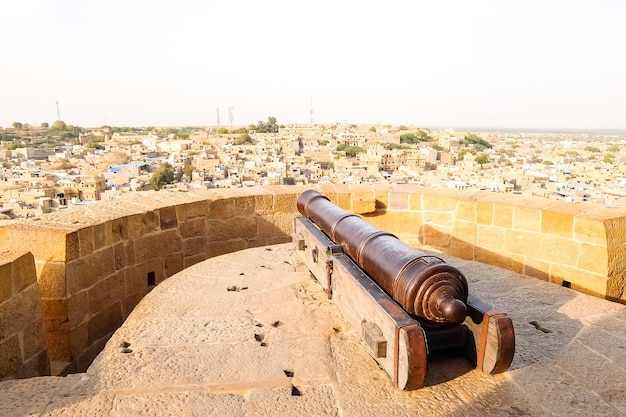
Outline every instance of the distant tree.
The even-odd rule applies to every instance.
[[[397,130],[400,131],[408,130],[408,127],[404,125],[400,125]]]
[[[58,120],[54,122],[51,128],[53,130],[59,131],[63,131],[67,130],[67,126],[65,122]]]
[[[23,124],[19,122],[13,122],[12,125],[14,129],[21,130],[23,128]]]
[[[431,147],[436,150],[442,152],[440,151],[445,151],[445,148],[437,144],[433,144]]]
[[[342,151],[346,153],[346,156],[352,157],[356,157],[357,154],[365,152],[365,149],[361,147],[357,146],[348,146],[344,144],[340,144],[336,147],[337,151]]]
[[[325,139],[324,139],[320,141],[319,140],[319,144],[322,146],[324,146],[328,145],[329,141]]]
[[[235,145],[242,145],[252,143],[252,139],[250,135],[247,132],[243,132],[235,141]]]
[[[49,127],[49,123],[47,122],[42,122],[40,126],[41,128],[48,129]]]
[[[405,133],[400,135],[400,143],[412,144],[416,144],[420,141],[417,135],[416,134],[411,132],[412,133]]]
[[[618,145],[614,144],[610,146],[607,149],[608,152],[620,152],[620,149]]]
[[[268,117],[268,122],[259,121],[257,125],[250,125],[250,130],[255,130],[259,133],[278,133],[279,127],[276,122],[276,118],[271,116]]]
[[[153,188],[153,189],[157,191],[161,189],[163,185],[173,182],[175,176],[173,167],[169,163],[165,162],[160,164],[158,168],[154,171],[149,181]]]
[[[220,134],[228,134],[229,132],[228,128],[222,127],[218,129],[217,133]]]
[[[186,163],[183,168],[183,173],[184,173],[186,177],[191,179],[194,169],[193,165]]]
[[[491,144],[475,134],[471,133],[473,134],[466,135],[463,140],[460,141],[461,144],[475,147],[478,151],[482,152],[485,148],[492,148]]]
[[[396,149],[411,149],[410,146],[399,144],[394,143],[393,143],[386,144],[385,148],[391,150]]]
[[[614,154],[610,153],[606,153],[604,156],[604,159],[603,159],[605,163],[613,163],[615,159],[616,158]]]
[[[486,153],[482,153],[478,155],[477,155],[474,160],[477,163],[482,166],[483,165],[488,163],[489,162],[489,158],[487,154]]]
[[[7,146],[7,150],[16,150],[18,147],[17,143],[14,142],[12,143]]]
[[[555,165],[554,164],[553,162],[549,160],[545,160],[544,162],[543,160],[543,164],[547,166]]]
[[[602,151],[599,148],[591,146],[588,146],[584,148],[584,149],[590,152],[596,153],[600,153]]]
[[[371,126],[369,129],[370,132],[374,132],[375,133],[377,131],[376,128],[377,127]]]
[[[105,149],[98,141],[92,140],[85,145],[86,148],[91,149],[101,150]]]
[[[476,151],[470,148],[464,148],[459,151],[457,158],[460,161],[464,160],[465,155],[469,153],[469,154],[476,155]]]

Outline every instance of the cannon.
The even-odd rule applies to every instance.
[[[388,374],[395,385],[404,391],[424,387],[429,356],[438,351],[447,350],[459,351],[481,371],[491,374],[503,372],[510,366],[515,350],[513,323],[504,313],[498,312],[468,293],[468,282],[459,270],[438,257],[418,250],[405,244],[393,234],[376,228],[357,215],[346,211],[335,205],[325,196],[314,190],[306,190],[297,198],[297,210],[303,215],[295,217],[293,240],[302,259],[354,329],[359,332],[371,355]]]

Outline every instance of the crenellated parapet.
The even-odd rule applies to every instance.
[[[0,227],[0,242],[6,250],[32,253],[39,288],[49,356],[55,373],[84,371],[145,294],[165,279],[194,264],[215,256],[243,249],[291,241],[297,196],[306,188],[299,186],[271,186],[239,189],[139,193],[130,199],[83,206]],[[343,209],[360,214],[377,227],[391,232],[410,245],[505,268],[612,300],[626,302],[625,286],[626,210],[479,191],[428,188],[410,185],[393,186],[385,185],[322,185],[314,187]]]

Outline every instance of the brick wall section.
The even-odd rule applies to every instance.
[[[290,241],[298,195],[306,188],[298,186],[273,186],[260,188],[211,190],[188,192],[153,192],[138,194],[131,200],[110,202],[50,214],[39,220],[20,222],[0,228],[0,242],[5,246],[33,253],[41,292],[49,355],[52,361],[68,362],[68,372],[85,370],[114,332],[151,288],[181,270],[208,258],[238,250]],[[317,189],[342,208],[361,214],[374,225],[394,233],[408,244],[510,269],[561,285],[565,281],[574,289],[626,302],[624,293],[625,211],[588,205],[557,202],[496,193],[424,188],[416,185],[389,186],[383,185],[339,186],[321,184]]]
[[[49,375],[50,371],[43,321],[40,290],[37,281],[33,255],[29,253],[3,252],[0,256],[0,380],[38,376]]]

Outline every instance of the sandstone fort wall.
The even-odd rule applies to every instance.
[[[38,220],[19,222],[0,228],[0,243],[8,250],[30,252],[41,296],[40,308],[43,314],[47,351],[56,373],[84,371],[144,295],[165,279],[187,267],[214,256],[247,248],[289,242],[291,238],[297,196],[306,188],[297,186],[274,186],[262,188],[211,190],[192,192],[152,192],[139,194],[131,200],[108,202],[50,214]],[[625,302],[626,266],[624,260],[626,245],[626,210],[477,191],[437,190],[409,185],[393,187],[385,185],[338,186],[326,185],[315,187],[342,208],[360,214],[377,227],[390,231],[410,245],[506,268],[597,296]],[[29,304],[11,303],[13,310],[20,311],[29,308]]]

